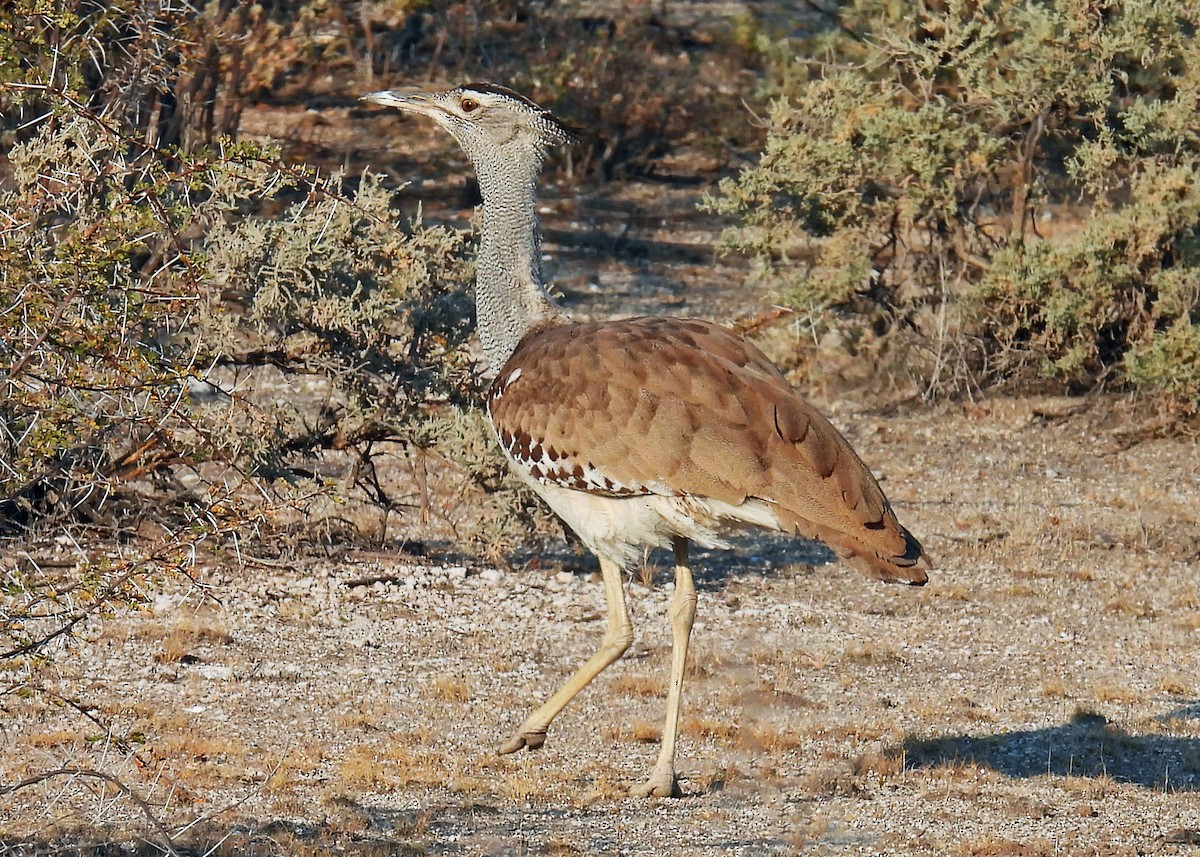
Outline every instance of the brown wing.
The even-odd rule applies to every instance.
[[[852,564],[874,577],[920,583],[926,580],[920,545],[897,521],[874,477],[835,428],[818,411],[798,396],[760,350],[730,331],[703,321],[640,317],[623,321],[555,326],[527,336],[499,374],[488,397],[489,412],[505,447],[539,479],[616,496],[651,493],[707,497],[738,505],[753,497],[770,502],[785,529],[822,540]]]

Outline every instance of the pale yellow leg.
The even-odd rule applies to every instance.
[[[501,754],[511,753],[523,748],[538,749],[544,742],[549,724],[574,697],[602,671],[622,656],[632,644],[633,631],[625,600],[622,569],[616,563],[601,557],[600,564],[605,590],[607,609],[607,627],[598,651],[585,664],[581,666],[559,690],[530,716],[499,750]]]
[[[631,790],[632,795],[670,797],[678,794],[674,764],[683,680],[691,631],[696,611],[697,597],[688,560],[688,541],[677,536],[674,540],[676,587],[669,611],[673,635],[672,658],[666,715],[659,756],[647,782]]]

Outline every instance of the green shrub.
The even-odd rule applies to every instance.
[[[470,316],[462,239],[443,229],[401,229],[394,223],[389,194],[367,175],[350,194],[341,180],[282,165],[271,152],[240,144],[193,156],[138,155],[111,127],[83,114],[46,124],[42,134],[11,152],[16,190],[0,193],[0,209],[8,224],[0,244],[5,274],[0,289],[0,364],[6,367],[0,427],[0,509],[11,519],[76,508],[81,496],[102,497],[132,475],[219,459],[235,464],[246,475],[294,477],[312,467],[302,459],[330,448],[363,450],[375,442],[419,440],[429,419],[428,404],[462,400],[468,393],[469,365],[461,346],[469,334]],[[273,219],[253,215],[265,197],[284,201]]]
[[[1030,3],[953,1],[935,5],[854,3],[842,10],[843,27],[820,42],[829,63],[795,61],[778,79],[765,152],[758,164],[723,184],[712,208],[739,216],[743,225],[727,234],[726,245],[756,257],[756,277],[822,326],[840,326],[859,345],[879,335],[920,345],[903,352],[916,381],[928,392],[949,392],[967,385],[1049,380],[1061,385],[1087,387],[1104,380],[1168,395],[1188,406],[1196,405],[1200,194],[1200,85],[1199,10],[1165,0],[1128,0],[1098,6],[1071,0]],[[948,350],[959,363],[948,371]]]

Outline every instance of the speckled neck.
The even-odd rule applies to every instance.
[[[520,341],[532,328],[568,318],[549,295],[542,279],[539,226],[536,211],[536,180],[542,161],[541,151],[512,144],[523,151],[490,151],[477,158],[475,153],[467,151],[477,170],[483,202],[482,211],[483,222],[476,281],[476,300],[478,329],[485,358],[492,372],[498,372],[515,350]]]

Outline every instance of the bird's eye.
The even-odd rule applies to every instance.
[[[479,107],[479,103],[475,100],[465,96],[460,102],[460,106],[463,112],[468,113],[472,112]]]

